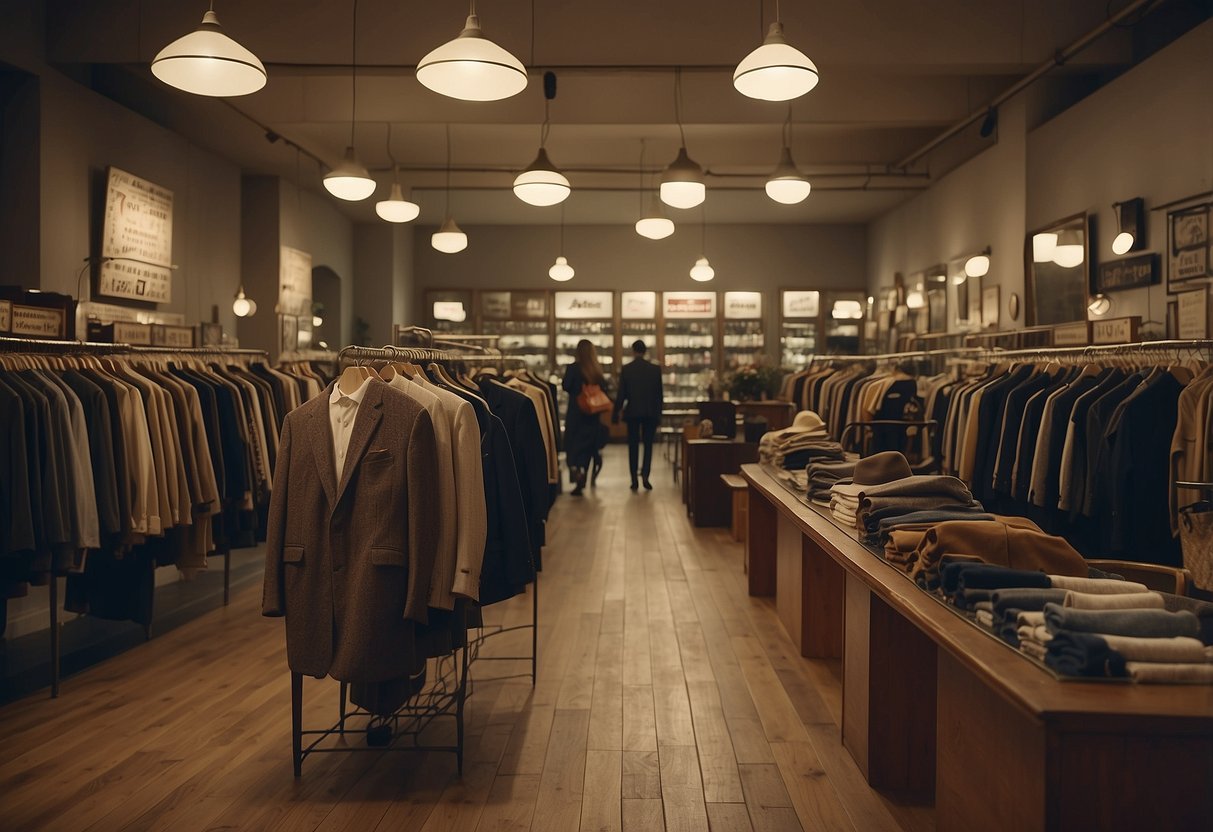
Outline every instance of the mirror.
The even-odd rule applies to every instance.
[[[943,333],[947,331],[948,325],[947,313],[948,309],[948,274],[947,265],[940,264],[925,270],[925,281],[928,316],[928,332],[933,333]]]
[[[1079,214],[1030,232],[1025,243],[1027,326],[1047,326],[1086,320],[1091,272],[1092,230],[1089,218],[1084,214]]]
[[[969,329],[970,323],[980,323],[980,288],[981,278],[970,278],[964,268],[969,257],[962,257],[950,261],[948,265],[949,279],[949,290],[952,294],[953,318],[961,330]]]

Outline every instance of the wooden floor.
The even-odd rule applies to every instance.
[[[768,603],[747,597],[740,548],[723,531],[690,528],[667,465],[659,466],[653,493],[627,490],[623,449],[612,447],[598,488],[582,499],[562,496],[552,517],[540,589],[539,680],[483,681],[486,677],[527,670],[522,664],[484,662],[475,666],[468,715],[467,755],[461,780],[450,754],[382,752],[316,755],[305,760],[302,779],[292,778],[290,757],[290,698],[282,623],[259,615],[260,589],[241,592],[230,605],[66,681],[58,701],[39,694],[0,709],[0,826],[7,830],[526,830],[880,830],[933,828],[932,810],[899,805],[870,790],[840,742],[840,667],[799,658]],[[325,728],[336,717],[336,682],[307,681],[305,722]],[[530,621],[530,596],[492,608],[492,619],[510,624]],[[529,650],[529,634],[500,636],[499,655]]]

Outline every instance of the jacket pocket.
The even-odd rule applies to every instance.
[[[406,568],[407,564],[406,554],[403,550],[394,548],[384,547],[372,547],[370,551],[372,564],[379,566],[384,566]]]
[[[366,452],[362,460],[362,465],[379,465],[393,462],[394,456],[390,450],[384,449],[373,449]]]
[[[304,546],[286,545],[283,549],[283,563],[302,563],[304,560]]]

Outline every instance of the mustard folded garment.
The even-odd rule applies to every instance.
[[[1164,599],[1160,594],[1151,591],[1116,594],[1104,594],[1067,591],[1063,602],[1063,606],[1079,609],[1098,610],[1154,609],[1164,609]]]

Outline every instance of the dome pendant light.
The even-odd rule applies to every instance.
[[[267,83],[267,73],[261,61],[250,51],[222,32],[212,4],[198,28],[167,45],[153,58],[150,68],[154,76],[166,84],[192,94],[217,97],[231,97],[247,95],[260,90]]]
[[[652,240],[659,240],[668,237],[674,233],[675,226],[671,219],[664,216],[660,201],[655,193],[649,194],[646,210],[644,165],[645,157],[645,143],[642,138],[641,146],[640,167],[640,187],[638,193],[640,200],[640,216],[634,227],[639,235]]]
[[[1057,243],[1053,252],[1052,261],[1063,268],[1075,268],[1081,265],[1085,259],[1085,247],[1082,241],[1082,236],[1076,231],[1064,229],[1058,235]]]
[[[966,277],[973,278],[980,278],[985,276],[989,271],[991,262],[990,260],[991,248],[987,247],[981,252],[968,258],[964,265],[964,273]]]
[[[377,202],[375,208],[377,215],[385,221],[395,223],[406,223],[418,218],[421,208],[415,203],[404,199],[398,179],[399,167],[392,152],[391,134],[393,125],[389,122],[387,126],[388,130],[387,148],[388,156],[393,165],[393,185],[388,199]]]
[[[456,38],[431,51],[419,62],[416,72],[417,80],[430,90],[452,98],[468,101],[495,101],[513,96],[523,91],[527,85],[527,71],[521,62],[509,52],[483,36],[473,0],[465,26]]]
[[[564,207],[562,203],[561,208],[560,233],[560,253],[557,257],[553,265],[548,269],[548,274],[551,279],[558,282],[566,282],[572,279],[575,275],[575,271],[564,255]]]
[[[698,206],[704,202],[706,194],[702,168],[688,156],[681,114],[681,69],[675,73],[675,113],[680,133],[681,145],[677,157],[664,171],[660,186],[660,199],[666,204],[672,207],[685,210]]]
[[[446,129],[447,162],[446,173],[446,217],[438,230],[431,235],[431,245],[437,251],[448,254],[454,254],[462,251],[467,248],[468,242],[467,235],[458,226],[450,212],[451,143],[450,127],[448,122]]]
[[[707,282],[712,280],[715,276],[715,272],[706,256],[706,253],[702,253],[690,270],[689,276],[697,282]],[[701,252],[706,252],[706,211],[704,211],[701,220]]]
[[[514,194],[525,203],[540,207],[555,205],[563,202],[572,191],[568,180],[551,161],[546,152],[546,143],[550,129],[549,110],[550,102],[556,95],[556,75],[548,71],[544,77],[544,120],[541,128],[540,147],[535,160],[515,178],[513,185]]]
[[[814,88],[819,82],[819,74],[816,66],[804,53],[789,45],[784,38],[777,0],[776,5],[776,20],[772,23],[763,43],[740,62],[734,72],[733,81],[735,88],[744,95],[756,99],[770,101],[787,101],[803,96]]]
[[[783,148],[780,161],[775,170],[765,184],[765,190],[768,197],[777,202],[788,205],[797,204],[805,200],[811,192],[811,184],[798,170],[792,158],[790,150],[791,108],[789,104],[788,116],[784,126]]]
[[[352,89],[350,142],[346,149],[343,161],[323,178],[324,187],[334,196],[345,201],[361,201],[371,196],[376,188],[376,184],[358,158],[355,148],[356,104],[356,80],[357,12],[358,4],[355,0],[353,7],[351,66],[351,81]]]
[[[246,296],[241,283],[233,302],[233,312],[236,316],[241,318],[254,316],[257,309],[257,304],[251,299]]]

